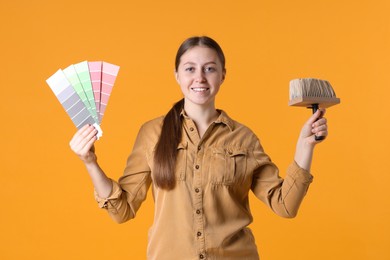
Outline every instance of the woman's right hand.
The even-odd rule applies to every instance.
[[[86,164],[92,163],[97,161],[97,158],[94,149],[94,144],[97,139],[96,134],[97,136],[97,130],[91,125],[85,125],[79,130],[75,134],[70,142],[70,146],[73,152]]]

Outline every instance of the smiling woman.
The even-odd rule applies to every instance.
[[[248,196],[250,190],[279,216],[290,218],[295,216],[311,182],[310,166],[315,145],[321,142],[314,139],[315,135],[327,136],[327,126],[326,119],[322,117],[324,110],[319,110],[307,120],[301,131],[294,160],[288,168],[286,178],[282,179],[276,166],[264,151],[257,136],[248,128],[232,119],[223,111],[215,108],[215,98],[226,75],[225,58],[221,48],[213,39],[204,36],[188,38],[181,46],[176,56],[175,75],[183,93],[184,98],[175,104],[165,116],[149,121],[141,127],[123,175],[117,182],[107,177],[98,164],[93,145],[96,140],[96,130],[91,126],[84,127],[75,134],[70,144],[72,149],[85,164],[95,187],[97,200],[100,207],[105,209],[116,222],[121,223],[134,218],[151,185],[155,202],[155,216],[153,225],[149,231],[148,259],[259,259],[256,245],[251,231],[248,227],[253,218],[249,207]]]
[[[215,108],[215,97],[225,77],[226,72],[225,65],[225,58],[221,48],[215,41],[208,37],[194,37],[188,39],[180,47],[176,56],[175,69],[175,76],[178,83],[185,98],[174,106],[165,117],[160,137],[156,147],[155,157],[155,181],[158,186],[164,187],[169,189],[173,188],[175,184],[174,177],[174,168],[176,160],[176,148],[181,139],[182,133],[182,124],[176,121],[181,118],[180,114],[182,110],[186,111],[187,115],[193,119],[197,127],[198,132],[201,138],[212,121],[219,115]],[[206,119],[197,118],[197,113]]]

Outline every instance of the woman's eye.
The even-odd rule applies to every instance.
[[[206,72],[214,72],[215,70],[215,68],[213,67],[207,67],[203,70]]]
[[[193,67],[189,67],[184,69],[186,70],[184,71],[193,72],[194,70],[194,68]]]

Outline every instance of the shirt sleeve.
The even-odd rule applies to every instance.
[[[106,198],[100,198],[95,191],[95,198],[98,203],[99,207],[107,210],[111,218],[118,223],[122,223],[134,218],[142,203],[146,198],[148,190],[151,184],[151,172],[147,158],[147,152],[145,135],[145,131],[142,126],[139,132],[134,145],[133,150],[127,160],[127,164],[123,175],[117,182],[112,179],[112,193]]]
[[[279,176],[279,170],[275,164],[271,162],[270,158],[265,154],[259,142],[256,145],[254,152],[254,156],[258,166],[254,172],[251,189],[257,197],[273,210],[277,215],[288,218],[292,218],[296,216],[301,203],[306,194],[313,177],[310,173],[302,168],[294,161],[288,167],[286,176],[284,179]]]

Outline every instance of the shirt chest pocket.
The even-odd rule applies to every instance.
[[[240,183],[245,177],[247,169],[247,151],[243,149],[231,148],[213,148],[211,154],[209,171],[210,181],[213,184],[218,184],[231,185],[235,183]]]

